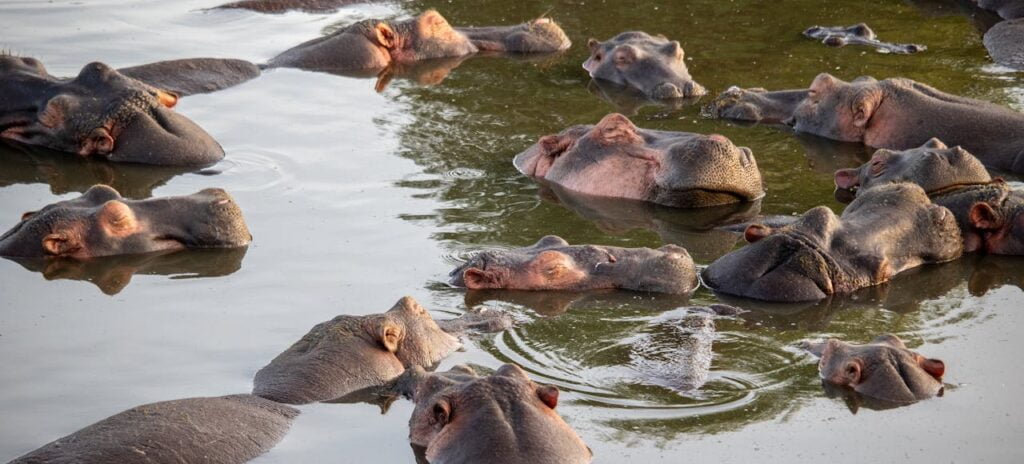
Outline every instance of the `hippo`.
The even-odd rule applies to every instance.
[[[851,389],[863,396],[894,404],[909,404],[942,394],[943,388],[942,380],[945,370],[942,360],[928,358],[908,349],[901,339],[891,334],[884,334],[865,344],[852,344],[833,338],[823,342],[804,342],[802,346],[820,359],[818,364],[821,377],[828,384]]]
[[[900,272],[924,264],[950,261],[961,256],[963,246],[956,220],[947,208],[932,204],[920,186],[908,183],[893,183],[870,189],[857,197],[839,217],[825,206],[812,208],[793,224],[776,229],[761,225],[750,225],[744,234],[750,245],[722,257],[707,267],[702,274],[703,283],[716,292],[759,300],[781,302],[804,302],[820,300],[834,294],[842,295],[887,281]]]
[[[91,425],[11,461],[18,464],[105,463],[132,464],[190,462],[243,463],[265,453],[282,439],[299,413],[297,409],[254,396],[245,394],[216,397],[198,397],[146,404],[122,412]]]
[[[252,237],[247,228],[240,209],[229,194],[220,189],[205,189],[191,195],[143,200],[126,200],[113,188],[98,184],[76,198],[51,204],[38,211],[25,213],[19,223],[0,237],[0,256],[22,258],[72,258],[79,259],[126,254],[146,253],[191,248],[229,248],[245,246],[250,243]]]
[[[978,7],[995,12],[1001,17],[1008,20],[1024,17],[1024,3],[1019,0],[971,0],[978,5]]]
[[[361,3],[369,2],[371,0],[240,0],[215,7],[215,9],[243,9],[263,13],[276,14],[280,14],[291,11],[300,11],[310,13],[330,13],[335,11],[344,6]]]
[[[983,36],[983,42],[992,59],[999,64],[1019,70],[1024,69],[1024,18],[1019,18],[999,22],[989,29]]]
[[[902,151],[878,150],[869,162],[858,168],[835,171],[837,198],[840,191],[862,191],[887,182],[908,181],[920,185],[934,202],[949,209],[956,219],[964,240],[965,252],[983,251],[992,254],[1024,255],[1024,201],[1024,192],[1012,189],[1008,184],[1000,179],[993,180],[978,159],[959,146],[950,148],[938,139],[933,139],[918,148]]]
[[[451,285],[471,289],[554,290],[582,291],[604,289],[618,289],[660,293],[683,294],[692,292],[698,285],[694,262],[686,250],[674,245],[666,245],[656,250],[645,248],[627,248],[586,245],[571,245],[559,236],[544,236],[535,244],[527,247],[507,250],[491,250],[478,253],[449,274]]]
[[[420,304],[410,297],[403,297],[386,313],[360,316],[343,315],[316,325],[298,341],[257,372],[254,379],[253,394],[282,403],[303,404],[337,399],[361,390],[384,386],[412,366],[431,367],[461,346],[457,337],[443,330]],[[501,318],[502,313],[492,310],[491,316]],[[451,324],[452,328],[464,328],[457,324]],[[486,327],[485,323],[476,327]],[[504,329],[500,324],[496,329]]]
[[[62,79],[50,75],[41,63],[35,58],[0,55],[0,138],[110,161],[175,166],[205,166],[223,159],[224,151],[212,137],[192,121],[171,110],[178,100],[178,96],[127,76],[102,63],[96,62],[85,65],[76,78]]]
[[[270,60],[268,67],[287,67],[330,72],[383,70],[394,65],[408,64],[424,60],[465,56],[488,50],[512,53],[549,53],[567,49],[572,44],[559,26],[548,18],[540,18],[517,26],[474,28],[453,28],[437,10],[428,10],[415,18],[406,21],[364,20],[341,29],[329,35],[311,40],[285,51]]]
[[[762,179],[752,152],[749,148],[736,146],[724,136],[639,129],[625,116],[614,113],[606,116],[597,124],[573,126],[557,134],[541,137],[539,141],[515,157],[514,164],[524,174],[575,192],[597,196],[635,199],[680,208],[695,208],[758,200],[764,195]]]
[[[237,59],[205,58],[191,58],[156,62],[149,64],[118,69],[119,73],[160,89],[171,92],[180,97],[213,92],[237,85],[259,76],[260,70],[258,66],[248,61]]]
[[[719,118],[787,123],[797,130],[840,141],[859,142],[872,147],[902,150],[919,147],[934,136],[948,144],[961,146],[975,155],[989,168],[1014,172],[1024,172],[1024,114],[992,103],[948,94],[924,84],[906,78],[894,78],[878,81],[870,77],[861,77],[851,82],[844,82],[824,72],[816,77],[808,90],[791,90],[779,92],[749,91],[732,89],[717,97],[709,114]]]
[[[408,369],[396,383],[396,390],[414,402],[415,406],[409,422],[411,444],[424,448],[424,459],[432,464],[464,464],[484,462],[498,464],[550,464],[590,463],[593,454],[582,440],[555,410],[560,392],[556,386],[534,383],[521,368],[513,364],[505,364],[488,376],[480,376],[469,366],[456,366],[444,373],[428,373],[418,366]]]
[[[630,87],[638,89],[651,98],[659,100],[698,97],[706,94],[706,89],[691,78],[684,61],[684,52],[679,41],[671,41],[662,35],[652,36],[642,31],[630,31],[621,33],[606,41],[602,42],[592,38],[587,41],[591,56],[583,63],[583,68],[588,72],[591,78],[607,81],[626,87]]]
[[[879,41],[874,31],[866,23],[860,23],[852,26],[842,27],[833,27],[813,26],[802,32],[805,37],[822,41],[825,45],[833,47],[841,47],[851,44],[872,46],[882,53],[911,54],[926,50],[927,46],[915,44],[898,44]]]

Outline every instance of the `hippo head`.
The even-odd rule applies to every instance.
[[[49,205],[38,211],[25,213],[20,222],[0,238],[0,256],[19,257],[59,257],[84,258],[187,248],[227,248],[247,245],[252,240],[240,210],[230,195],[220,189],[206,189],[191,195],[144,200],[126,200],[115,190],[103,184],[91,188],[79,197]]]
[[[390,310],[383,314],[379,322],[382,346],[392,352],[404,366],[433,366],[462,345],[457,338],[442,330],[426,310],[412,297],[402,297]]]
[[[116,161],[164,165],[208,165],[220,160],[224,153],[219,144],[195,123],[171,110],[177,100],[176,96],[125,76],[101,62],[86,65],[75,79],[57,79],[50,75],[36,59],[0,55],[0,137],[32,145],[39,145],[66,152]]]
[[[965,248],[969,251],[982,250],[990,254],[1011,255],[1019,256],[1024,255],[1024,198],[1018,193],[1010,191],[1003,195],[1002,201],[994,201],[990,199],[979,198],[969,206],[965,227]],[[991,188],[1008,189],[1003,182],[991,184]]]
[[[478,52],[478,50],[464,34],[454,29],[441,14],[434,10],[427,10],[415,18],[399,22],[372,21],[372,34],[367,34],[369,42],[367,46],[384,47],[395,62],[409,62],[426,59],[462,56]]]
[[[946,208],[933,204],[920,187],[906,182],[872,188],[857,197],[838,218],[828,207],[818,207],[810,210],[794,223],[777,229],[755,224],[746,228],[745,237],[751,244],[719,259],[706,268],[702,276],[706,286],[723,293],[768,301],[800,302],[820,300],[829,295],[849,293],[860,288],[886,282],[895,274],[922,264],[948,261],[961,256],[963,245],[955,218]]]
[[[929,193],[957,185],[984,183],[990,182],[991,178],[982,163],[967,151],[958,146],[950,148],[938,139],[933,138],[920,147],[902,151],[896,151],[881,149],[876,151],[869,162],[857,168],[839,170],[835,172],[835,183],[838,188],[848,190],[864,190],[873,186],[891,182],[909,181],[920,186]]]
[[[445,373],[407,372],[399,382],[404,394],[414,400],[415,406],[410,422],[410,440],[413,444],[426,447],[426,459],[433,463],[465,462],[540,463],[585,463],[591,461],[591,451],[555,411],[559,395],[558,387],[534,383],[517,365],[506,364],[490,376],[480,377],[469,367],[458,366]]]
[[[593,39],[589,39],[590,57],[582,64],[591,77],[639,89],[646,95],[655,99],[669,99],[702,96],[706,93],[706,89],[692,79],[684,62],[684,53],[679,41],[670,41],[662,35],[652,36],[643,32],[623,32],[604,43]]]
[[[571,41],[559,25],[549,18],[542,17],[524,23],[511,26],[483,27],[461,27],[456,30],[466,35],[479,50],[515,53],[550,53],[565,50],[571,46]]]
[[[861,77],[849,83],[838,79],[827,73],[822,73],[817,76],[812,83],[805,99],[796,108],[792,118],[785,122],[793,126],[795,130],[814,134],[835,140],[853,142],[862,142],[869,122],[881,102],[883,94],[882,88],[875,79],[868,77]]]
[[[819,371],[822,379],[830,384],[851,389],[865,396],[892,403],[906,404],[939,395],[943,388],[941,380],[945,370],[943,361],[926,358],[906,347],[903,341],[894,335],[887,334],[878,337],[869,343],[861,345],[847,343],[834,338],[820,343],[806,343],[804,347],[820,358]]]
[[[606,247],[590,245],[571,245],[558,236],[546,236],[532,246],[517,249],[488,251],[479,253],[450,273],[451,285],[473,289],[561,290],[625,289],[665,293],[688,293],[697,286],[695,266],[688,252],[683,248],[673,245],[666,245],[658,249]]]
[[[515,164],[524,174],[551,182],[569,190],[590,195],[641,200],[677,207],[701,207],[755,200],[764,194],[761,177],[752,153],[747,147],[737,147],[724,136],[644,130],[639,129],[622,114],[609,114],[594,126],[574,126],[558,134],[542,137],[538,142],[516,157]]]

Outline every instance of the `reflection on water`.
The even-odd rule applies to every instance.
[[[171,279],[184,279],[225,276],[238,271],[248,247],[226,249],[205,249],[110,256],[85,259],[77,259],[61,257],[32,259],[24,258],[7,258],[20,264],[27,270],[41,273],[46,280],[66,279],[91,282],[107,295],[115,295],[128,286],[135,275],[156,275],[167,276]]]
[[[701,97],[691,97],[675,99],[663,99],[653,100],[637,88],[620,85],[607,81],[593,78],[586,87],[595,96],[606,101],[613,106],[615,112],[621,113],[627,116],[636,116],[643,107],[651,106],[660,109],[658,113],[646,117],[650,119],[662,119],[671,117],[679,110],[689,105],[695,105]]]

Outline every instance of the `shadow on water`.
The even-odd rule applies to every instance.
[[[46,280],[74,280],[91,282],[107,295],[116,295],[129,285],[134,275],[154,275],[167,276],[171,279],[183,279],[217,277],[229,275],[239,270],[247,251],[247,247],[224,249],[187,250],[101,257],[81,260],[70,258],[43,258],[37,259],[7,258],[18,263],[28,270],[41,273]]]
[[[87,160],[72,154],[10,142],[0,141],[0,188],[12,185],[41,183],[49,185],[52,193],[60,195],[72,192],[83,192],[96,184],[106,184],[116,189],[124,197],[134,199],[143,199],[151,197],[154,189],[163,185],[176,176],[194,171],[195,167],[167,167],[125,163],[116,163],[94,160]]]

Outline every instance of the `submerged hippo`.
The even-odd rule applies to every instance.
[[[450,283],[455,286],[473,289],[568,290],[578,291],[602,289],[621,289],[651,292],[680,294],[692,292],[698,285],[694,263],[686,249],[673,245],[666,245],[658,249],[609,247],[589,245],[571,245],[558,236],[546,236],[531,246],[517,249],[485,251],[477,254],[450,273]]]
[[[124,75],[102,63],[89,63],[74,79],[62,79],[50,75],[40,62],[32,58],[0,55],[0,138],[111,161],[178,166],[198,166],[211,164],[223,158],[223,149],[214,139],[195,123],[171,110],[177,101],[177,96]]]
[[[179,463],[205,462],[229,464],[246,462],[268,451],[283,438],[299,410],[251,395],[231,395],[220,397],[199,397],[147,404],[124,411],[50,443],[11,462],[21,464],[54,464],[73,463],[120,464]]]
[[[298,341],[255,374],[253,394],[283,403],[300,404],[338,399],[359,390],[383,386],[400,375],[407,368],[414,366],[431,367],[462,345],[457,337],[443,330],[431,317],[426,310],[410,297],[403,297],[386,313],[361,316],[343,315],[317,325]],[[466,328],[456,323],[449,326],[455,329]],[[493,312],[490,316],[501,318],[503,313]],[[500,324],[490,330],[500,330],[506,327]],[[488,327],[483,323],[476,327]]]
[[[51,257],[86,258],[193,248],[228,248],[246,246],[252,238],[246,226],[240,209],[229,194],[220,189],[205,189],[192,195],[142,200],[126,200],[113,188],[97,184],[79,197],[51,204],[38,211],[25,213],[19,223],[0,237],[0,256],[28,258]]]
[[[833,47],[842,47],[850,44],[871,46],[884,53],[911,54],[925,50],[927,46],[914,44],[898,44],[879,41],[874,31],[866,23],[861,23],[846,27],[832,27],[812,26],[803,32],[804,36],[813,39],[820,40],[826,45]]]
[[[691,78],[684,60],[684,51],[678,41],[671,41],[662,35],[652,36],[644,32],[631,31],[621,33],[606,41],[602,42],[592,38],[587,41],[591,56],[583,63],[583,67],[592,78],[611,82],[622,86],[636,88],[652,99],[672,99],[702,96],[707,90]]]
[[[290,11],[301,11],[311,13],[329,13],[335,11],[344,6],[361,3],[365,3],[372,0],[241,0],[214,7],[220,9],[244,9],[263,13],[278,14]]]
[[[411,443],[424,448],[425,460],[433,464],[466,464],[477,463],[512,464],[554,464],[589,463],[593,454],[573,429],[568,426],[555,410],[559,395],[558,387],[533,383],[522,369],[513,364],[505,364],[492,375],[481,377],[469,366],[457,366],[444,373],[428,373],[420,368],[411,368],[397,382],[397,390],[416,404],[409,422]]]
[[[933,202],[949,209],[956,218],[964,240],[965,252],[982,251],[994,254],[1023,255],[1024,249],[1024,193],[1015,190],[1001,180],[993,180],[978,159],[959,146],[950,148],[936,138],[918,148],[902,151],[878,150],[869,162],[858,168],[835,171],[835,182],[838,189],[859,192],[888,182],[905,181],[916,183],[926,191]]]
[[[935,136],[948,144],[961,146],[975,155],[989,168],[1024,173],[1024,114],[987,102],[948,94],[909,79],[895,78],[878,81],[870,77],[862,77],[850,82],[844,82],[828,74],[819,74],[808,89],[768,92],[758,89],[751,90],[731,89],[721,95],[712,104],[708,114],[720,118],[790,124],[798,131],[810,133],[836,140],[863,143],[871,147],[901,150],[918,147]]]
[[[822,379],[830,384],[851,389],[864,396],[894,404],[909,404],[941,394],[943,388],[942,379],[945,369],[942,360],[928,358],[908,349],[902,340],[890,333],[878,337],[869,343],[861,345],[847,343],[834,338],[820,343],[804,343],[804,348],[820,358],[819,371]]]
[[[745,231],[746,239],[752,243],[713,262],[702,274],[703,283],[717,292],[760,300],[784,302],[816,301],[833,294],[846,294],[858,289],[883,283],[902,271],[924,264],[949,261],[961,256],[963,245],[955,219],[948,209],[932,204],[921,187],[908,183],[882,185],[866,191],[850,204],[839,218],[825,206],[811,209],[793,224],[776,229],[760,225],[752,225]]]
[[[548,18],[541,18],[523,24],[503,27],[467,28],[453,28],[441,14],[434,10],[429,10],[407,21],[364,20],[326,36],[314,39],[287,50],[270,60],[269,67],[287,67],[334,72],[349,71],[381,70],[397,65],[407,65],[417,61],[470,55],[482,51],[496,51],[514,53],[537,53],[554,52],[567,49],[571,43],[559,26]]]
[[[541,137],[537,143],[515,157],[514,164],[523,173],[583,194],[641,200],[669,206],[689,208],[711,206],[756,200],[764,195],[761,176],[752,152],[747,147],[738,147],[723,136],[639,129],[622,114],[609,114],[594,126],[573,126],[558,134]]]

